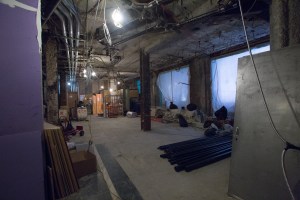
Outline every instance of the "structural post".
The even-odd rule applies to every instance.
[[[58,86],[57,59],[57,44],[55,40],[51,39],[49,39],[46,44],[46,68],[47,76],[46,80],[47,86],[47,121],[51,123],[57,124],[58,122]]]
[[[210,65],[211,61],[209,57],[200,57],[198,58],[194,58],[190,65],[190,102],[196,104],[200,110],[206,114],[207,115],[212,115],[212,106],[211,101],[212,97],[211,90],[211,77],[210,79],[211,74]]]
[[[67,99],[68,87],[67,83],[67,79],[66,72],[65,74],[64,72],[60,74],[60,89],[59,102],[59,106],[67,106],[68,104]]]
[[[270,38],[271,50],[277,50],[289,46],[300,44],[300,11],[299,13],[300,5],[300,1],[290,0],[291,1],[285,0],[272,0],[271,8],[270,23]]]
[[[151,106],[156,106],[157,91],[157,87],[156,83],[158,75],[156,75],[158,74],[154,72],[153,74],[152,72],[151,85]]]
[[[149,54],[144,52],[144,49],[140,49],[140,70],[141,90],[141,99],[140,97],[141,103],[141,128],[143,131],[147,131],[151,130],[151,119],[150,110],[151,102],[150,77],[151,79],[150,72],[150,59]]]

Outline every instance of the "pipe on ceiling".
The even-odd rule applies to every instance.
[[[56,9],[55,11],[54,9],[54,14],[59,18],[61,22],[62,30],[64,37],[66,52],[67,56],[68,62],[69,71],[71,71],[71,63],[70,54],[68,41],[67,36],[66,25],[65,20],[62,14]]]
[[[75,35],[76,39],[75,44],[75,56],[74,61],[75,59],[74,67],[73,76],[74,81],[76,81],[76,76],[78,64],[78,56],[79,52],[78,50],[79,46],[80,30],[81,22],[77,12],[73,4],[66,0],[63,0],[63,4],[68,8],[69,8],[73,16],[74,16],[76,28]]]
[[[68,24],[68,34],[70,38],[73,38],[73,21],[71,16],[69,12],[65,7],[65,6],[61,4],[59,5],[58,6],[58,10],[67,18]],[[70,39],[69,40],[70,47],[69,47],[71,54],[71,68],[70,75],[71,73],[70,81],[73,82],[74,76],[74,67],[75,69],[74,62],[74,46],[73,41],[74,40]]]
[[[133,5],[138,6],[144,7],[145,8],[149,8],[155,5],[158,5],[165,2],[170,2],[170,0],[154,0],[148,3],[142,3],[135,1],[137,0],[132,0]]]

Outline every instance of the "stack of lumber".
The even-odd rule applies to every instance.
[[[49,183],[51,192],[52,199],[56,198],[57,199],[65,197],[75,192],[79,191],[79,187],[78,182],[75,176],[69,152],[61,130],[59,127],[54,126],[50,124],[44,123],[44,133],[46,146],[47,160],[47,167],[49,178]]]

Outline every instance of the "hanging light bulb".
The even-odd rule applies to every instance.
[[[85,69],[84,68],[83,73],[86,74],[87,70]]]
[[[69,82],[67,82],[67,85],[70,86],[72,84]]]
[[[93,71],[91,75],[94,76],[96,76],[96,73]]]
[[[120,85],[120,81],[118,81],[117,84]]]
[[[85,79],[87,76],[85,73],[84,75]]]
[[[112,18],[115,26],[119,28],[122,28],[123,27],[122,23],[123,21],[123,17],[119,7],[117,8],[113,11]]]
[[[108,90],[111,92],[113,92],[113,89],[111,88]]]
[[[105,86],[101,85],[101,89],[104,89],[104,87]]]

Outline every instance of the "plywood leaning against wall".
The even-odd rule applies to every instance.
[[[50,199],[56,199],[60,198],[65,197],[79,190],[79,186],[73,168],[69,152],[63,136],[63,134],[60,128],[50,124],[46,123],[44,125],[44,133],[46,145],[47,161],[48,181],[49,185],[48,192]]]
[[[93,95],[93,115],[97,116],[99,115],[103,115],[104,111],[103,99],[103,95],[101,94],[95,94],[97,95]]]

